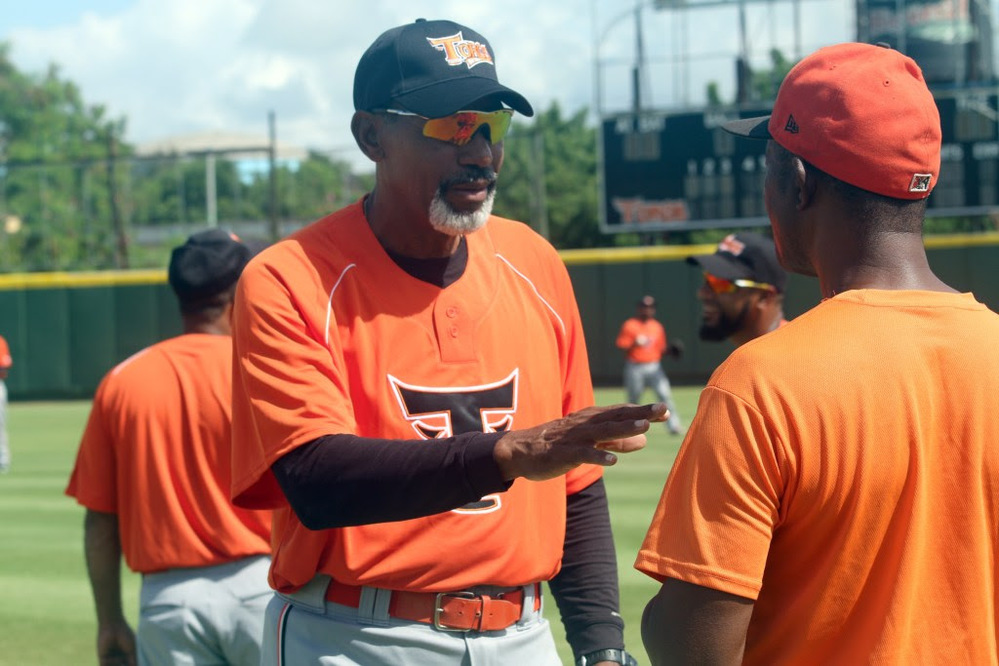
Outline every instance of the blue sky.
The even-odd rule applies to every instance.
[[[359,55],[382,30],[420,17],[453,19],[480,31],[494,46],[500,80],[527,96],[538,109],[557,101],[567,113],[594,106],[594,46],[598,40],[604,110],[624,110],[631,104],[630,71],[637,51],[631,0],[497,0],[475,3],[464,0],[380,0],[324,2],[305,0],[7,0],[0,26],[0,39],[10,43],[13,62],[24,72],[40,73],[52,62],[81,87],[86,103],[105,105],[113,116],[127,117],[127,140],[140,144],[185,134],[212,132],[239,133],[266,138],[268,111],[276,113],[279,140],[356,159],[357,152],[349,132],[353,72]],[[734,59],[740,44],[735,8],[674,12],[653,10],[651,0],[642,0],[642,40],[646,61],[646,103],[657,108],[676,108],[701,104],[706,81],[718,80],[724,95],[732,96]],[[751,58],[762,67],[773,45],[792,55],[797,42],[805,53],[827,44],[852,39],[852,0],[804,0],[800,36],[795,40],[787,0],[750,3],[747,15]]]
[[[59,25],[76,23],[86,13],[104,14],[119,11],[131,4],[131,0],[89,0],[85,2],[70,0],[10,0],[4,5],[3,20],[9,27],[18,27],[51,28]]]

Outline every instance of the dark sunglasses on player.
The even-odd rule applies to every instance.
[[[423,135],[460,146],[467,144],[481,127],[489,126],[489,141],[494,144],[501,142],[512,122],[513,109],[503,109],[489,112],[481,111],[463,110],[441,118],[430,118],[411,112],[394,109],[386,109],[381,112],[395,115],[416,117],[424,119]]]
[[[721,278],[704,271],[704,281],[715,294],[733,293],[739,287],[759,289],[769,291],[776,291],[775,286],[744,279],[739,279],[729,280]]]

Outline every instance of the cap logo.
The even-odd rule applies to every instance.
[[[481,43],[464,39],[461,31],[451,36],[436,38],[426,38],[430,45],[435,49],[444,52],[446,63],[450,66],[459,66],[464,64],[470,69],[479,64],[487,64],[494,65],[492,57],[486,45]]]
[[[735,256],[741,255],[745,248],[745,244],[737,240],[734,235],[729,235],[718,244],[718,252],[727,252]]]
[[[785,125],[784,130],[790,133],[795,134],[799,133],[799,129],[798,125],[793,116],[794,115],[789,114],[788,119]]]
[[[932,174],[914,174],[910,183],[909,190],[911,192],[929,192],[932,179]]]

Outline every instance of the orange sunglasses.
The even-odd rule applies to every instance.
[[[425,121],[423,127],[423,135],[460,146],[467,144],[481,127],[489,126],[489,140],[493,145],[502,141],[512,122],[513,109],[503,109],[490,112],[465,110],[440,118],[430,118],[411,112],[394,109],[384,109],[384,113],[402,116],[411,116],[421,118]]]
[[[776,291],[775,286],[744,279],[727,280],[705,272],[703,273],[705,282],[715,294],[733,293],[738,287],[760,289],[768,291]]]

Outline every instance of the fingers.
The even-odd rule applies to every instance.
[[[647,443],[647,437],[643,434],[597,443],[594,448],[604,451],[611,451],[619,453],[629,453],[643,449]]]
[[[617,461],[617,454],[635,452],[646,446],[646,434],[652,423],[665,420],[668,414],[667,405],[660,403],[643,405],[622,404],[605,407],[589,407],[562,418],[529,429],[510,431],[496,442],[493,454],[504,480],[520,477],[535,480],[542,480],[558,476],[581,464],[614,465]]]
[[[663,422],[667,420],[669,416],[669,410],[665,403],[655,403],[650,405],[645,406],[651,409],[652,415],[647,419],[653,422]]]
[[[641,405],[623,403],[604,407],[592,407],[576,412],[573,416],[579,415],[582,419],[595,423],[615,421],[639,420],[643,419],[655,422],[665,420],[668,414],[668,407],[663,403],[656,403]]]

